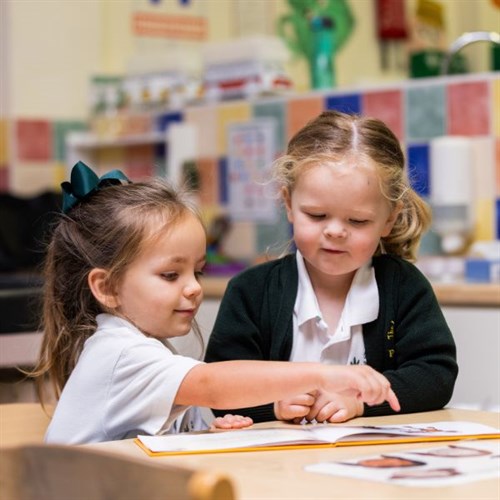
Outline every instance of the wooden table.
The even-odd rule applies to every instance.
[[[109,451],[141,457],[145,460],[158,461],[197,468],[211,469],[223,472],[233,479],[237,493],[237,498],[242,500],[259,499],[343,499],[420,499],[466,499],[499,500],[500,482],[499,478],[440,488],[412,488],[370,481],[357,480],[308,472],[304,471],[305,465],[332,460],[346,459],[411,449],[433,447],[436,443],[423,443],[363,446],[328,449],[317,449],[210,454],[191,455],[187,456],[149,457],[131,440],[126,440],[88,445]],[[500,428],[500,413],[447,409],[439,411],[386,417],[360,418],[350,421],[354,424],[376,425],[447,421],[473,421]],[[280,422],[269,422],[258,427],[280,426]]]

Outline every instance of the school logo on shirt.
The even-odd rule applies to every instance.
[[[393,359],[395,355],[394,343],[395,331],[395,324],[394,320],[390,320],[390,326],[387,332],[386,333],[386,337],[389,346],[387,350],[389,358]]]

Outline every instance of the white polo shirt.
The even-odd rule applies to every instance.
[[[156,434],[183,430],[177,418],[182,418],[188,407],[176,405],[174,401],[181,382],[189,371],[201,362],[191,358],[175,354],[159,340],[145,335],[129,322],[121,318],[107,314],[101,314],[96,317],[98,329],[86,342],[76,365],[64,388],[45,437],[46,442],[52,443],[75,444],[115,440],[133,437],[139,434]],[[202,424],[195,408],[190,408],[191,412],[184,420],[192,430]]]
[[[336,330],[332,332],[324,320],[302,256],[298,250],[296,254],[298,270],[298,291],[293,313],[293,346],[290,361],[311,361],[337,365],[354,364],[366,364],[366,358],[362,330],[362,325],[377,319],[379,310],[379,296],[374,270],[370,262],[358,270],[354,277]]]

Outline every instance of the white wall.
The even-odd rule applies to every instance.
[[[56,119],[86,117],[88,108],[87,94],[89,74],[102,68],[101,57],[103,34],[100,2],[91,1],[39,0],[7,0],[6,13],[10,30],[10,39],[8,44],[10,51],[5,82],[9,83],[10,105],[10,115],[18,117],[48,117]]]
[[[500,312],[499,308],[473,307],[444,307],[443,312],[453,334],[457,347],[457,356],[459,368],[459,373],[453,397],[448,406],[500,411]]]
[[[85,118],[87,114],[88,78],[95,73],[124,73],[128,60],[135,50],[137,43],[130,30],[130,17],[135,4],[133,0],[2,0],[1,7],[2,26],[0,43],[8,52],[8,57],[2,57],[2,82],[9,90],[9,106],[11,116],[62,118]],[[345,86],[405,78],[405,72],[395,69],[385,72],[380,69],[379,49],[375,34],[374,0],[349,0],[356,22],[355,31],[337,58],[338,86]],[[464,31],[479,30],[497,30],[500,25],[500,9],[494,7],[491,0],[440,0],[444,4],[449,43]],[[235,8],[239,2],[226,0],[205,0],[210,35],[213,40],[222,40],[237,35]],[[289,67],[299,91],[308,87],[308,78],[304,61],[295,61]],[[290,10],[286,0],[266,0],[270,12],[278,16]],[[407,0],[408,16],[414,11],[417,0]],[[478,49],[484,60],[488,51],[478,43]],[[481,57],[476,57],[473,64],[481,64]]]

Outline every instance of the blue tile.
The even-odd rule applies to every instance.
[[[342,95],[330,96],[325,98],[325,109],[334,110],[351,114],[362,114],[362,102],[360,94],[350,94],[348,95]]]
[[[413,189],[421,196],[429,196],[430,192],[430,178],[429,144],[420,144],[418,145],[410,145],[407,149],[407,157],[410,182]]]
[[[500,198],[496,198],[495,209],[495,217],[496,235],[496,239],[500,239]]]
[[[169,125],[173,123],[183,122],[183,114],[179,112],[172,112],[170,113],[165,113],[157,116],[155,120],[155,130],[163,132],[168,129]]]

